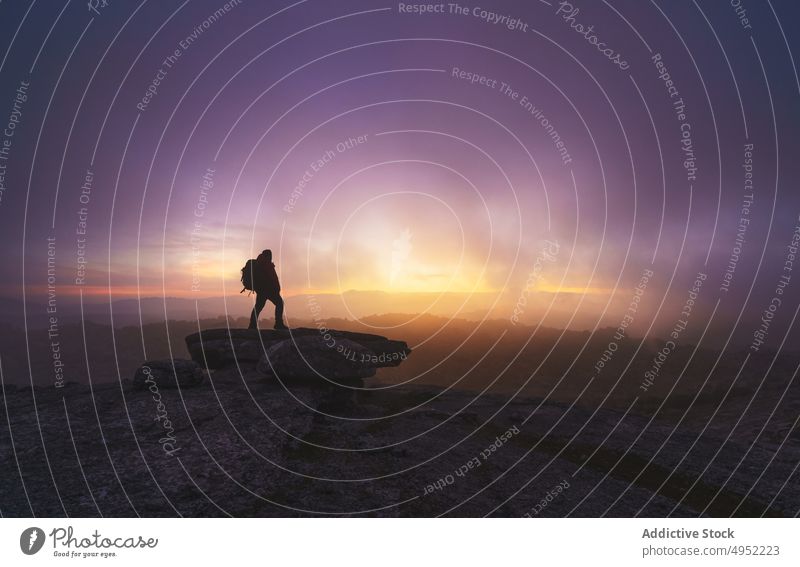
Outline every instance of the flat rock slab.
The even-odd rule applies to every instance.
[[[327,380],[335,382],[352,378],[364,378],[374,376],[378,365],[372,361],[378,358],[372,351],[351,340],[339,338],[334,345],[319,335],[298,337],[292,340],[281,341],[272,345],[258,363],[258,372],[263,375],[292,381],[318,378],[322,381]],[[407,355],[400,353],[388,356],[402,360]]]
[[[257,365],[272,348],[281,343],[286,343],[272,351],[274,359],[283,361],[288,365],[285,369],[288,377],[298,374],[298,352],[305,357],[312,357],[320,363],[335,354],[334,362],[336,369],[331,371],[340,378],[347,367],[357,372],[351,377],[361,377],[374,374],[375,368],[399,365],[411,351],[406,343],[377,335],[336,330],[321,330],[317,328],[299,328],[288,330],[259,330],[218,328],[206,330],[187,336],[185,340],[192,359],[203,368],[217,369],[236,364]],[[372,369],[372,374],[364,374],[366,368]],[[310,369],[306,375],[315,375]],[[279,368],[273,363],[272,368]]]

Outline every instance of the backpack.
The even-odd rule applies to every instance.
[[[244,288],[239,292],[242,293],[246,290],[248,290],[252,293],[255,289],[255,272],[257,268],[255,259],[249,259],[241,270],[241,281]]]

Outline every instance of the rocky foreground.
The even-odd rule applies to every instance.
[[[99,385],[68,384],[64,389],[4,387],[0,414],[0,452],[5,472],[0,478],[0,512],[4,516],[285,516],[308,515],[426,516],[668,516],[791,516],[800,508],[797,462],[800,445],[794,437],[781,445],[762,438],[755,444],[679,428],[630,414],[546,402],[412,385],[387,387],[363,382],[380,368],[400,364],[411,354],[406,344],[367,334],[301,329],[285,332],[217,329],[186,337],[192,361],[148,361],[130,381]]]

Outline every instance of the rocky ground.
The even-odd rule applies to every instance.
[[[722,430],[701,432],[696,425],[684,428],[624,412],[588,409],[565,404],[420,386],[335,386],[322,382],[286,383],[249,360],[241,364],[221,365],[199,384],[183,388],[134,387],[134,381],[90,386],[70,384],[63,388],[5,386],[0,407],[0,455],[5,468],[0,480],[0,512],[4,516],[287,516],[310,515],[423,516],[719,516],[794,516],[800,508],[799,443],[796,437],[762,437],[752,444]]]

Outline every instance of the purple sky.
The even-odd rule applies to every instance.
[[[734,321],[741,310],[750,330],[774,296],[800,212],[798,145],[800,88],[789,50],[797,51],[797,5],[788,1],[748,4],[744,23],[729,2],[572,2],[578,13],[556,2],[493,1],[489,12],[520,19],[512,31],[470,3],[465,13],[406,14],[400,3],[367,1],[243,2],[225,4],[219,1],[111,3],[94,14],[78,3],[2,2],[1,123],[20,118],[9,141],[0,208],[4,297],[43,297],[47,290],[48,238],[54,238],[56,288],[65,301],[81,292],[91,298],[154,296],[205,297],[239,293],[238,268],[263,248],[273,248],[286,295],[355,289],[401,292],[490,292],[509,305],[522,295],[540,305],[561,305],[555,327],[576,312],[619,320],[644,270],[653,270],[646,309],[665,328],[678,316],[698,271],[707,274],[697,311]],[[754,203],[748,207],[746,235],[728,287],[723,285],[736,241],[745,191],[744,148],[752,143]],[[799,276],[788,287],[777,318],[786,327],[797,308]],[[652,58],[658,54],[673,83],[673,97]],[[697,173],[686,169],[684,139],[691,143]],[[628,65],[624,70],[594,44],[602,43]],[[558,243],[558,253],[542,261],[546,241]],[[90,194],[81,196],[87,170],[93,173]],[[402,305],[376,305],[375,309],[402,311]],[[83,207],[86,235],[78,234]],[[678,116],[678,100],[685,102],[685,117]]]

